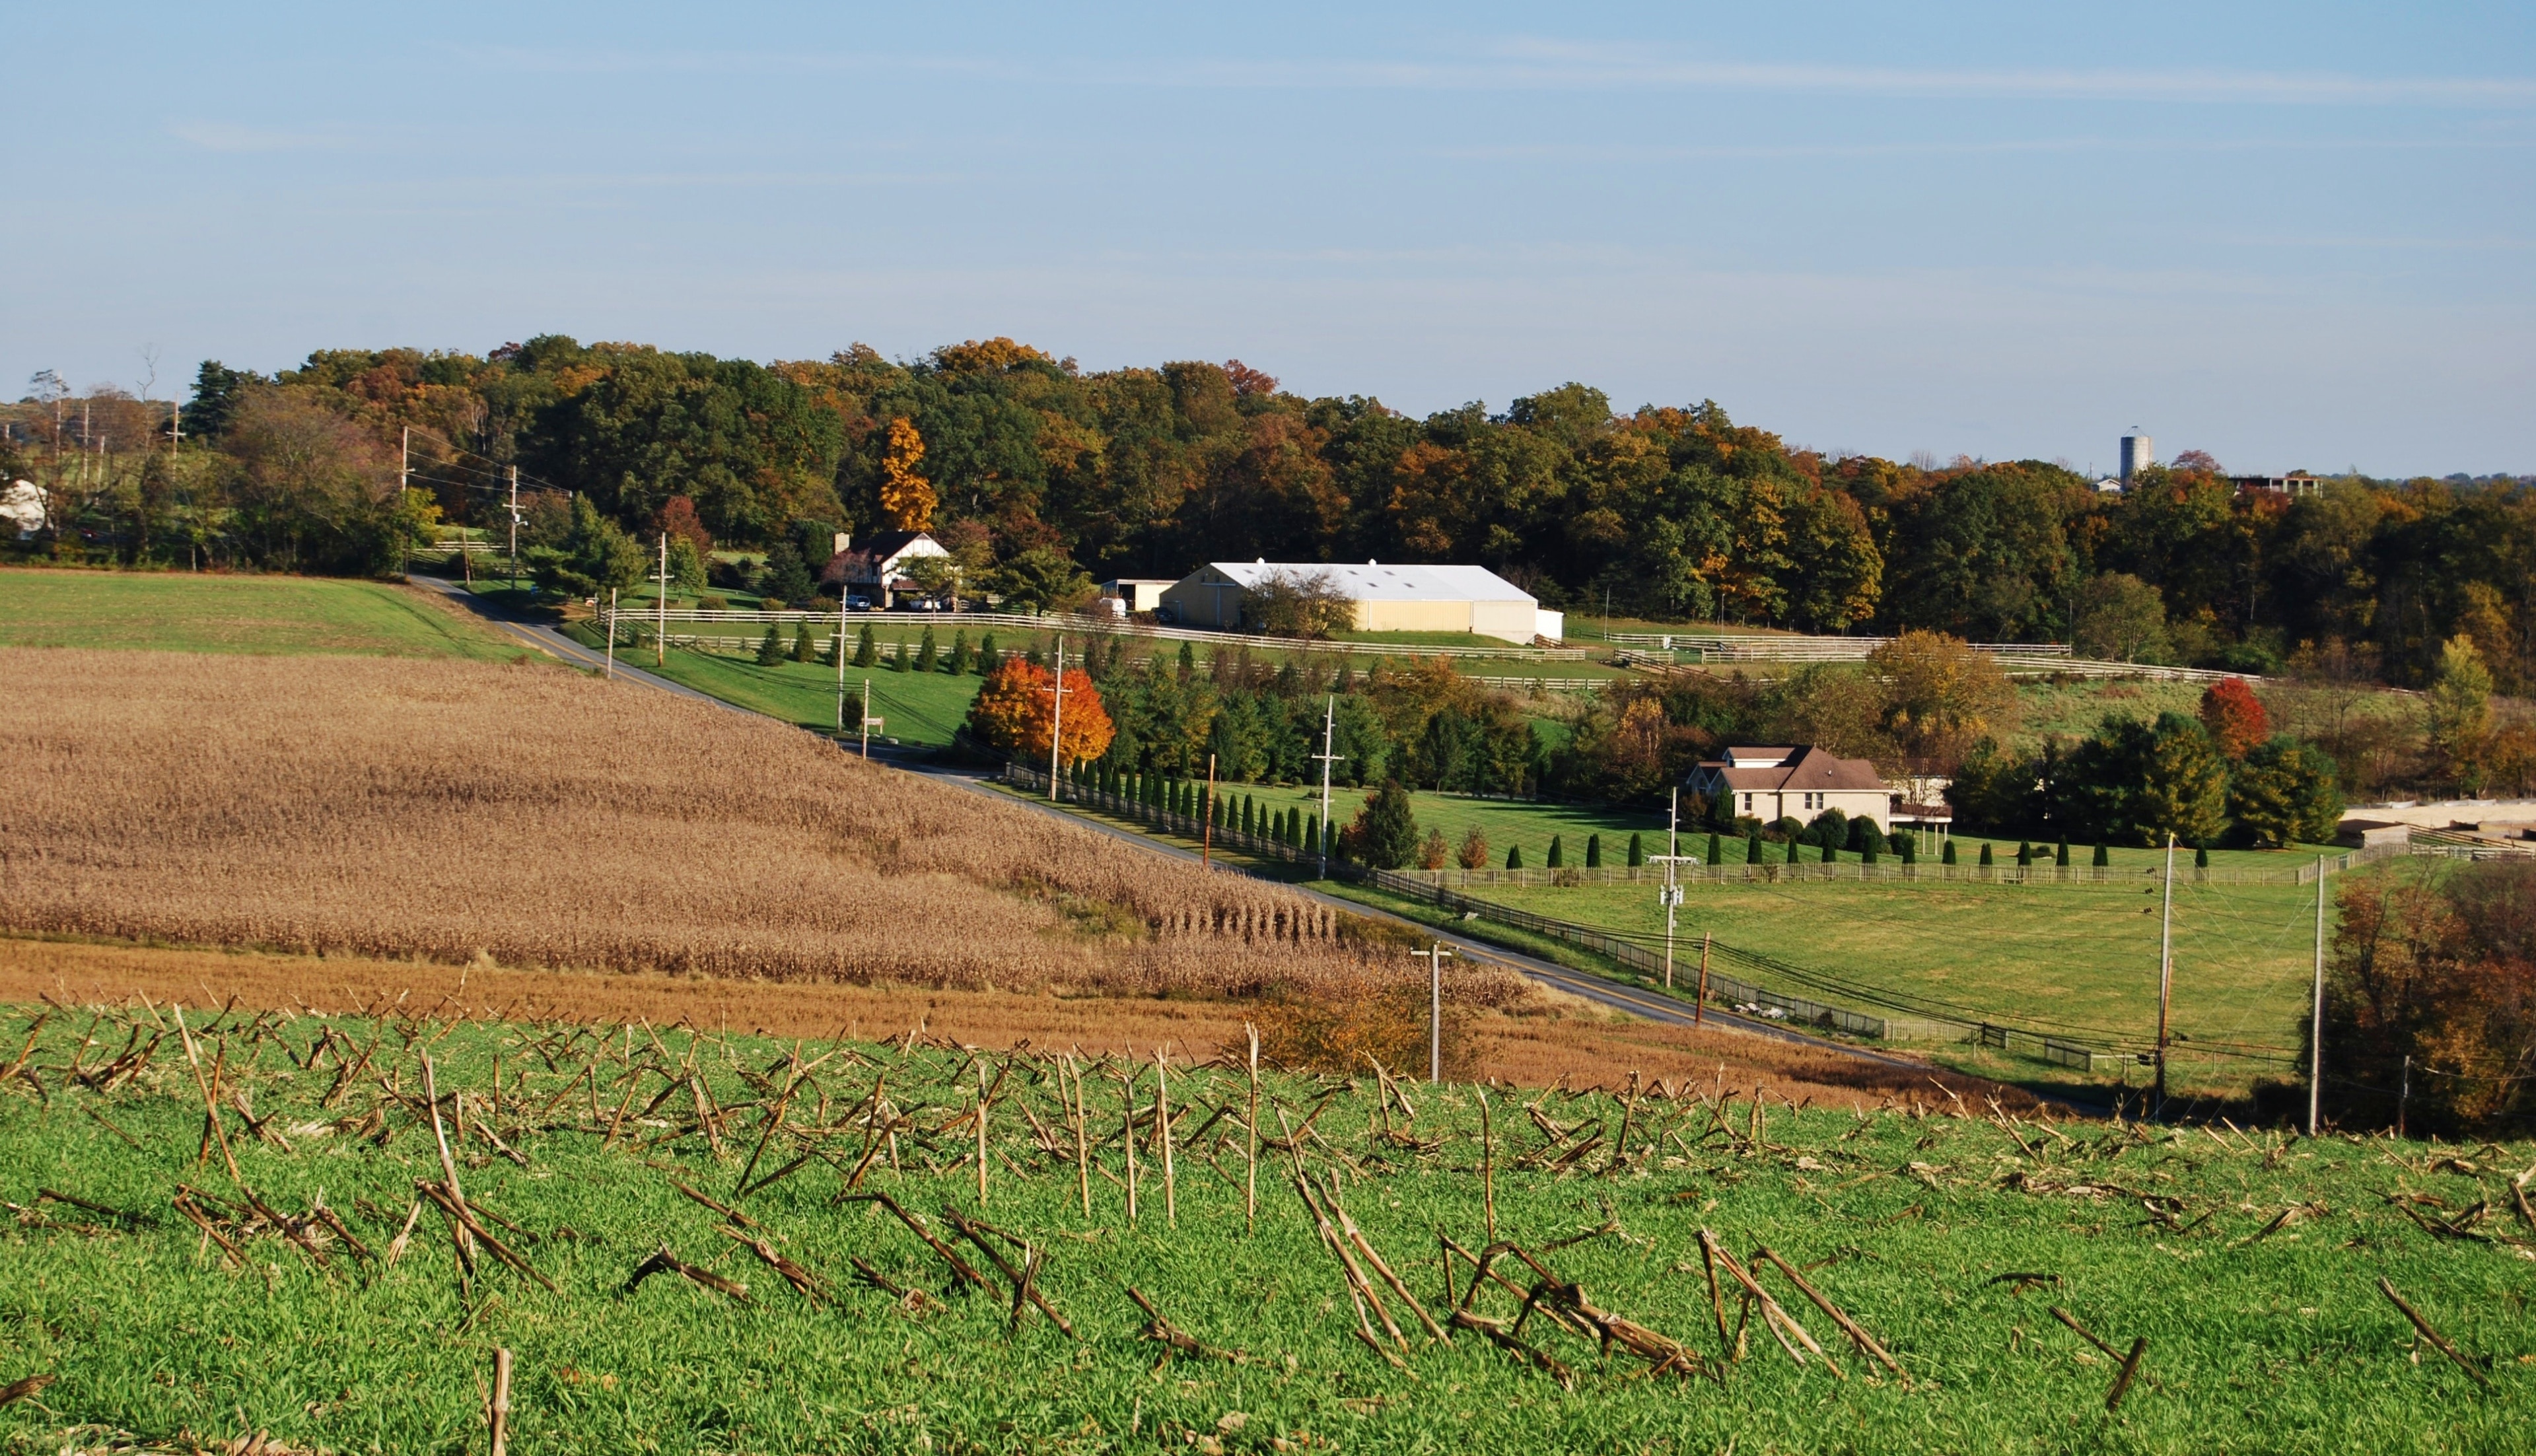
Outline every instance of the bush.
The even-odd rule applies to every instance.
[[[1449,856],[1449,848],[1445,837],[1440,829],[1429,829],[1422,843],[1419,861],[1422,869],[1440,870],[1446,867]]]
[[[1483,830],[1475,825],[1464,836],[1459,850],[1458,862],[1465,869],[1482,869],[1487,867],[1490,859],[1489,844]]]
[[[1836,862],[1838,853],[1833,844],[1827,841],[1820,845],[1819,861],[1827,864]]]
[[[867,623],[860,628],[853,661],[854,665],[868,669],[878,662],[878,652],[876,640],[872,627]]]
[[[815,657],[807,622],[796,623],[796,630],[791,652],[791,661],[799,664],[808,664],[814,661]]]
[[[1626,862],[1629,867],[1638,867],[1643,865],[1644,859],[1642,837],[1639,832],[1632,832],[1628,842]]]
[[[1747,833],[1745,844],[1745,863],[1756,864],[1762,862],[1763,851],[1763,842],[1761,830],[1756,826]]]
[[[1994,865],[1994,857],[1993,847],[1986,841],[1981,847],[1978,863],[1982,867],[1990,867]]]
[[[936,641],[932,628],[928,625],[923,629],[911,669],[918,672],[930,672],[935,669],[937,659]]]
[[[1942,844],[1941,855],[1941,863],[1945,865],[1953,865],[1957,863],[1957,851],[1955,841],[1949,836]]]
[[[2030,867],[2033,857],[2033,851],[2028,843],[2021,841],[2017,850],[2016,862],[2020,868]]]
[[[1871,836],[1861,844],[1859,850],[1860,859],[1863,864],[1872,864],[1878,861],[1878,837]]]
[[[2057,846],[2055,860],[2056,865],[2062,868],[2070,866],[2070,848],[2066,840],[2061,840]]]
[[[1602,868],[1602,855],[1599,833],[1590,833],[1586,848],[1585,868]]]
[[[1723,862],[1722,837],[1713,831],[1708,837],[1706,849],[1706,862],[1712,866]]]
[[[755,661],[759,665],[772,665],[783,660],[783,649],[776,626],[769,624],[756,654]]]
[[[1554,833],[1546,857],[1546,867],[1555,869],[1563,867],[1563,837]]]
[[[2094,866],[2101,867],[2110,867],[2109,848],[2100,842],[2094,848],[2091,861]]]
[[[1505,862],[1505,868],[1512,870],[1518,870],[1524,867],[1521,850],[1519,844],[1509,847]]]
[[[1846,846],[1849,840],[1849,821],[1845,812],[1837,808],[1826,808],[1812,820],[1807,831],[1808,841],[1827,849]]]

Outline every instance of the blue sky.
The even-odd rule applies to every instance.
[[[205,356],[270,370],[325,346],[483,349],[544,331],[771,358],[820,356],[860,340],[896,356],[1001,333],[1098,366],[1237,356],[1306,393],[1368,393],[1413,413],[1585,380],[1624,407],[1714,398],[1737,417],[1820,449],[2059,459],[2103,469],[2129,425],[2245,470],[2536,472],[2536,6],[2188,5],[1141,6],[851,6],[20,7],[0,97],[22,160],[1,246],[0,389],[40,368],[137,389],[154,347],[162,398]]]

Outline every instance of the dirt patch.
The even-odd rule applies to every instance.
[[[403,998],[405,1009],[441,1015],[577,1022],[650,1021],[800,1038],[899,1036],[920,1023],[928,1034],[999,1049],[1028,1045],[1148,1056],[1157,1046],[1201,1059],[1237,1039],[1256,1004],[1181,997],[1086,996],[907,986],[767,981],[445,965],[334,956],[312,957],[74,941],[0,938],[0,1002],[117,1003],[142,995],[156,1002],[317,1010],[340,1015]],[[1888,1099],[1943,1100],[1926,1076],[1734,1032],[1700,1031],[1617,1019],[1572,998],[1555,997],[1556,1011],[1519,1016],[1481,1012],[1469,1022],[1478,1075],[1518,1086],[1620,1086],[1630,1073],[1744,1093],[1763,1085],[1774,1095],[1820,1106],[1871,1108]],[[1976,1108],[1994,1092],[2010,1108],[2032,1105],[2024,1095],[1950,1073],[1933,1073]]]

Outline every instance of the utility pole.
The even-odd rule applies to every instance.
[[[1708,931],[1703,931],[1703,935],[1698,983],[1694,1004],[1693,1029],[1701,1027],[1704,1021],[1704,1003],[1708,992],[1709,975],[1709,964],[1712,934]]]
[[[837,671],[837,728],[841,737],[845,726],[843,715],[846,691],[846,654],[844,645],[847,611],[841,599],[839,628],[833,644],[833,654],[836,660]]]
[[[171,441],[171,454],[176,447],[181,445],[181,402],[172,403],[169,429]]]
[[[2175,836],[2170,832],[2166,848],[2161,927],[2161,966],[2160,970],[2153,1118],[2162,1122],[2167,1090],[2167,1057],[2172,971],[2172,900]]]
[[[1202,823],[1202,865],[1211,865],[1211,842],[1213,810],[1215,805],[1216,755],[1210,751]]]
[[[514,465],[508,468],[509,495],[510,538],[509,551],[511,568],[510,573],[510,590],[516,594],[519,568],[518,537],[521,520],[518,498],[518,468]]]
[[[2321,1068],[2321,1045],[2323,1029],[2324,960],[2326,906],[2326,875],[2323,855],[2316,860],[2317,886],[2314,920],[2314,975],[2311,1037],[2311,1080],[2307,1126],[2307,1136],[2314,1140],[2319,1133]]]
[[[1436,941],[1426,950],[1411,951],[1413,957],[1427,960],[1430,970],[1430,1054],[1429,1083],[1441,1083],[1440,1003],[1440,961],[1458,953]]]
[[[611,586],[606,622],[606,654],[605,678],[612,681],[612,671],[614,641],[617,627],[618,605],[618,589]]]
[[[1050,763],[1048,782],[1048,798],[1052,804],[1058,798],[1057,777],[1060,760],[1062,698],[1066,690],[1063,682],[1064,663],[1063,640],[1061,634],[1055,638],[1054,668],[1051,688],[1052,702]]]
[[[656,642],[656,666],[666,666],[666,606],[669,579],[666,555],[667,538],[666,531],[662,534],[660,547],[660,571],[657,602],[658,608],[658,634]]]
[[[861,756],[867,760],[871,722],[869,710],[870,702],[870,680],[867,674],[862,681],[862,711],[859,722]]]
[[[399,488],[395,504],[400,515],[404,512],[407,492],[410,488],[410,457],[411,427],[409,423],[401,428]],[[399,575],[403,576],[407,562],[404,534],[401,529],[398,536],[399,551]]]
[[[1677,881],[1677,865],[1681,862],[1696,862],[1695,856],[1684,856],[1678,854],[1679,824],[1679,785],[1673,789],[1668,835],[1668,854],[1653,857],[1666,866],[1666,883],[1660,889],[1660,902],[1665,908],[1666,921],[1665,934],[1664,984],[1669,991],[1674,982],[1675,938],[1677,931],[1677,912],[1683,899],[1682,887]]]
[[[1334,711],[1335,693],[1329,696],[1325,710],[1325,731],[1323,752],[1313,756],[1322,764],[1321,808],[1317,841],[1318,878],[1328,879],[1329,848],[1333,831],[1331,825],[1331,765],[1342,758],[1334,754]]]

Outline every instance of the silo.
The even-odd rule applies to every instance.
[[[2125,486],[2131,483],[2138,471],[2155,464],[2153,441],[2150,435],[2141,432],[2122,436],[2120,444],[2120,478]]]

